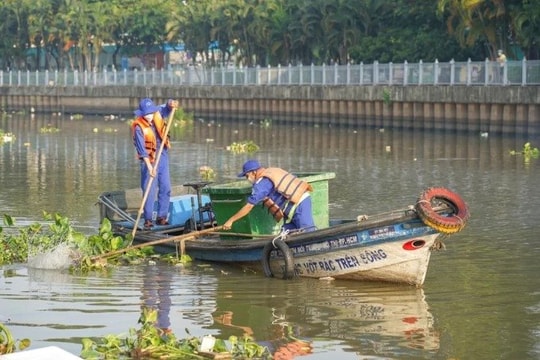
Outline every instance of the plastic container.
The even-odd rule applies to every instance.
[[[181,195],[179,196],[171,197],[169,208],[169,218],[168,220],[171,225],[185,225],[193,216],[196,222],[200,222],[200,217],[198,209],[198,201],[196,195]],[[201,195],[201,201],[203,206],[211,201],[210,197],[207,195]],[[203,218],[205,222],[209,221],[210,217],[208,213],[204,211]],[[157,201],[155,207],[157,211]]]
[[[223,184],[210,186],[203,189],[203,193],[209,194],[212,201],[212,206],[218,225],[222,225],[241,208],[246,204],[247,197],[251,194],[252,186],[248,181],[244,180]],[[311,194],[312,200],[314,221],[317,228],[321,229],[329,226],[329,209],[328,180],[335,178],[335,173],[329,172],[325,173],[292,173],[312,185],[313,191]],[[257,204],[248,215],[234,223],[231,232],[258,235],[278,234],[280,230],[282,223],[276,223],[274,219],[262,204]]]

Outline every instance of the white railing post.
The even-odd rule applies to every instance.
[[[314,68],[314,64],[312,63],[311,63],[311,73],[310,84],[313,85],[314,83],[314,72],[315,72]]]
[[[433,84],[436,85],[438,84],[439,68],[439,64],[438,59],[435,59],[434,65],[433,78]]]
[[[326,65],[324,62],[322,65],[322,85],[326,85]]]
[[[388,68],[389,73],[388,76],[389,85],[393,85],[393,64],[394,63],[390,62]]]
[[[292,83],[292,67],[291,63],[289,63],[288,68],[288,85],[291,85]]]
[[[424,61],[420,60],[418,66],[418,77],[419,75],[418,81],[418,85],[424,84],[423,83],[423,62]]]
[[[376,85],[379,83],[379,64],[377,60],[375,60],[373,64],[373,84]]]
[[[484,85],[486,85],[487,86],[489,82],[489,60],[487,57],[485,60],[484,83]]]
[[[303,66],[301,63],[299,66],[299,85],[302,85],[303,83]]]
[[[258,64],[255,68],[255,79],[256,85],[260,85],[261,83],[260,75],[261,76],[260,70],[260,66]]]
[[[404,61],[403,72],[403,84],[404,86],[408,85],[408,64],[407,60]]]
[[[508,63],[506,60],[503,64],[503,77],[502,81],[503,85],[507,85],[508,83],[507,73],[508,65],[507,67]]]
[[[455,63],[454,59],[451,59],[450,64],[450,85],[454,85],[455,81],[454,82],[455,74]]]
[[[280,85],[281,83],[281,64],[278,64],[277,69],[277,84]]]
[[[521,85],[524,86],[527,84],[527,61],[525,57],[522,60],[522,74]]]
[[[471,85],[471,81],[472,77],[471,72],[472,74],[471,60],[469,57],[467,61],[466,74],[466,85]]]
[[[359,79],[360,85],[363,85],[364,83],[364,66],[363,62],[361,62],[359,68],[360,74]]]
[[[334,84],[337,85],[339,80],[338,79],[338,64],[339,63],[335,62],[334,67]]]
[[[350,66],[350,62],[348,62],[346,66],[346,83],[348,86],[351,82],[351,75]]]

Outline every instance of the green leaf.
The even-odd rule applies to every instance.
[[[4,214],[4,224],[7,226],[12,226],[14,225],[14,221],[12,217],[6,214]]]

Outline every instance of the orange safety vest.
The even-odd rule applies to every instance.
[[[268,197],[263,200],[263,205],[268,208],[269,212],[277,222],[281,221],[285,216],[284,210],[288,209],[287,219],[291,220],[297,205],[304,199],[307,192],[313,191],[312,185],[302,180],[290,173],[280,168],[266,168],[261,175],[271,180],[274,185],[274,189],[287,199],[287,200],[281,207]]]
[[[145,148],[149,156],[151,162],[153,163],[156,157],[157,145],[157,140],[151,124],[146,120],[142,117],[138,117],[132,124],[132,136],[135,140],[135,130],[136,126],[140,127],[142,131],[144,136]],[[159,112],[156,112],[153,119],[154,125],[161,140],[163,140],[165,133],[166,123]],[[170,143],[168,138],[166,138],[164,147],[170,148]],[[143,157],[140,155],[137,156],[141,159]]]

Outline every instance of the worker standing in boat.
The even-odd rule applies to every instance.
[[[229,218],[223,225],[223,230],[230,230],[234,222],[249,214],[253,207],[261,202],[268,210],[277,222],[283,220],[282,230],[295,230],[312,231],[316,230],[312,212],[312,202],[310,193],[313,189],[309,183],[280,168],[263,168],[257,160],[249,160],[244,163],[242,172],[237,177],[245,177],[252,185],[252,193],[247,199],[246,204],[236,213]]]
[[[164,139],[165,135],[166,123],[164,119],[171,113],[172,109],[178,108],[179,104],[178,100],[168,100],[166,104],[156,105],[150,98],[145,98],[140,101],[139,108],[134,112],[136,117],[132,125],[132,134],[134,143],[140,163],[141,179],[141,187],[144,193],[147,189],[150,178],[154,178],[144,206],[143,213],[145,221],[144,228],[149,230],[153,225],[153,219],[154,203],[157,194],[158,205],[157,212],[156,224],[161,225],[168,225],[167,217],[168,215],[171,187],[169,171],[169,167],[168,150],[170,146],[168,136]],[[158,151],[160,149],[162,141],[166,141],[165,142],[157,167],[155,163]]]

